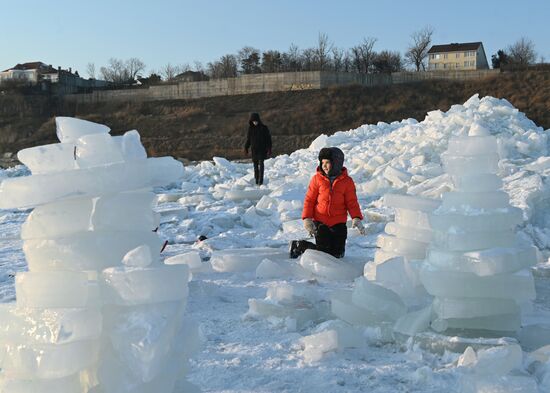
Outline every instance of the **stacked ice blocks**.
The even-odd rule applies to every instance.
[[[414,303],[415,297],[423,292],[418,275],[420,265],[425,257],[428,246],[432,238],[432,234],[427,215],[439,206],[440,201],[421,197],[408,195],[386,194],[384,198],[384,204],[394,209],[395,213],[395,222],[386,223],[385,233],[379,236],[377,240],[378,249],[375,254],[374,261],[366,264],[364,274],[367,279],[375,281],[396,292],[403,298]]]
[[[339,318],[353,325],[382,325],[388,327],[392,326],[397,320],[406,314],[409,305],[416,304],[424,293],[418,275],[418,266],[425,256],[426,250],[431,239],[431,232],[428,220],[428,213],[437,208],[440,202],[431,199],[407,195],[386,194],[383,199],[386,205],[395,209],[396,221],[388,223],[386,227],[386,234],[380,235],[377,242],[379,248],[375,254],[374,261],[369,263],[365,266],[364,276],[356,279],[353,290],[342,290],[334,292],[331,297],[331,311]]]
[[[32,176],[6,179],[0,186],[0,208],[35,208],[22,227],[23,250],[30,270],[16,275],[16,303],[0,306],[0,392],[112,393],[172,391],[178,377],[183,374],[187,348],[176,345],[197,334],[183,330],[193,328],[182,316],[187,295],[187,267],[182,265],[166,266],[159,261],[161,242],[155,231],[160,218],[151,210],[156,199],[150,188],[176,181],[182,174],[182,165],[171,158],[148,158],[136,130],[117,137],[109,136],[109,127],[73,118],[56,118],[59,143],[22,150],[17,157],[32,171]]]
[[[528,267],[537,261],[534,247],[522,243],[516,238],[515,228],[522,220],[521,210],[510,206],[507,194],[501,190],[502,183],[497,174],[498,167],[497,140],[481,127],[476,127],[475,135],[451,138],[448,149],[442,157],[445,170],[452,178],[456,190],[443,195],[442,205],[430,215],[430,222],[433,232],[433,239],[427,254],[427,259],[421,270],[421,279],[427,291],[435,297],[432,308],[435,316],[431,323],[433,329],[440,332],[449,329],[461,329],[500,332],[514,332],[520,327],[520,305],[535,298],[534,282]]]

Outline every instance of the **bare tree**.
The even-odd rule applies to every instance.
[[[330,52],[332,48],[332,44],[329,41],[328,35],[324,33],[319,33],[317,46],[315,49],[315,53],[317,65],[317,69],[321,71],[326,70],[327,66],[330,61]]]
[[[287,52],[283,54],[283,60],[284,64],[283,66],[286,71],[293,71],[291,72],[301,71],[303,68],[300,51],[297,45],[291,44]]]
[[[422,29],[418,31],[412,33],[410,37],[412,41],[409,45],[408,49],[405,53],[405,58],[407,62],[415,67],[416,71],[425,70],[426,68],[425,60],[427,57],[431,42],[434,31],[432,27],[427,26]]]
[[[344,58],[346,53],[345,50],[341,49],[337,47],[333,47],[331,50],[332,54],[332,66],[333,70],[337,72],[344,71]]]
[[[316,52],[314,48],[308,48],[304,50],[303,50],[301,54],[301,62],[303,66],[303,70],[307,71],[311,71],[315,70],[315,68]]]
[[[96,71],[95,65],[93,62],[89,62],[86,66],[86,71],[88,75],[89,78],[94,79],[95,79]]]
[[[372,72],[372,68],[375,52],[373,48],[377,40],[376,38],[372,37],[364,38],[361,44],[351,48],[352,60],[354,67],[358,73],[367,73]]]
[[[218,61],[212,62],[207,64],[208,72],[211,78],[216,79],[233,77],[237,77],[238,65],[238,61],[236,55],[223,55]]]
[[[517,41],[513,44],[509,46],[507,52],[509,56],[509,59],[512,64],[523,66],[527,66],[536,62],[537,55],[535,49],[533,41],[527,38],[523,37]]]
[[[115,58],[110,58],[108,66],[100,67],[100,74],[104,80],[119,84],[124,83],[128,83],[129,79],[129,75],[126,68],[123,60]]]
[[[127,60],[126,59],[125,65],[126,71],[128,75],[129,79],[135,80],[139,73],[145,71],[145,67],[146,67],[144,62],[137,58],[134,57]]]
[[[176,75],[180,74],[179,73],[179,69],[178,66],[167,63],[167,64],[161,67],[159,71],[159,72],[161,76],[165,81],[169,81],[174,79]]]
[[[195,61],[194,64],[194,68],[196,72],[200,72],[201,73],[206,74],[206,70],[201,61]]]

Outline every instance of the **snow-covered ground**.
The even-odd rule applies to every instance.
[[[364,125],[357,129],[317,138],[309,148],[266,161],[266,185],[260,187],[264,196],[259,202],[250,164],[233,163],[221,158],[186,167],[183,182],[157,191],[160,195],[161,235],[170,243],[163,252],[165,258],[193,250],[198,251],[205,262],[222,249],[271,247],[286,253],[289,239],[306,238],[300,218],[302,200],[308,183],[315,170],[318,151],[324,146],[338,146],[346,155],[345,165],[356,183],[358,196],[366,218],[367,237],[350,230],[346,255],[360,265],[373,259],[376,239],[394,212],[382,206],[381,199],[387,191],[437,198],[452,188],[452,183],[441,167],[440,158],[451,136],[466,135],[471,126],[483,126],[498,138],[501,160],[499,170],[512,204],[524,211],[524,223],[519,229],[520,235],[532,241],[540,251],[540,263],[535,268],[537,296],[534,314],[543,315],[550,312],[550,226],[550,190],[548,180],[550,169],[548,132],[537,126],[505,100],[474,96],[463,105],[455,105],[447,112],[433,111],[421,122],[411,119],[389,124]],[[247,314],[249,299],[264,299],[267,288],[288,283],[297,284],[315,291],[320,299],[327,299],[335,289],[352,288],[353,280],[333,281],[288,275],[275,279],[258,279],[254,268],[247,271],[195,273],[190,285],[188,313],[201,324],[205,340],[203,350],[193,359],[189,379],[206,392],[426,392],[459,391],[465,367],[457,367],[460,354],[448,352],[437,354],[423,350],[409,342],[388,342],[382,331],[372,328],[363,332],[366,345],[361,348],[332,352],[318,361],[308,362],[304,356],[301,338],[321,330],[316,323],[296,328],[281,318],[256,319]],[[6,302],[14,300],[13,274],[26,269],[18,230],[29,212],[0,210],[0,301]],[[0,177],[28,175],[23,166],[0,172]],[[538,380],[540,392],[550,390],[550,377]],[[207,240],[196,242],[202,234]]]

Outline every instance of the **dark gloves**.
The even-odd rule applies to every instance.
[[[248,151],[249,153],[248,148],[244,148],[244,152],[247,157],[248,155]]]

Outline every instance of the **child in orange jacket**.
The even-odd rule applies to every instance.
[[[347,173],[347,169],[343,166],[344,160],[344,154],[338,147],[322,148],[318,156],[319,162],[316,173],[311,180],[304,201],[302,216],[304,227],[311,236],[315,236],[316,244],[305,241],[292,241],[290,250],[291,258],[296,258],[308,248],[313,248],[330,254],[337,258],[342,258],[345,253],[345,245],[347,237],[347,228],[346,224],[348,212],[352,219],[352,226],[358,229],[361,234],[365,234],[365,229],[362,223],[363,216],[357,198],[354,180]]]

